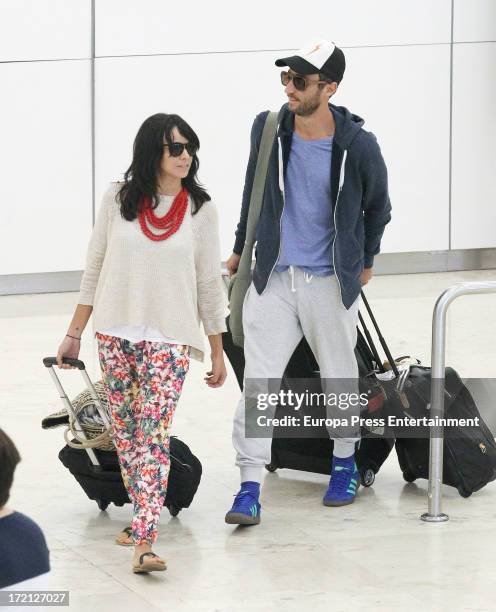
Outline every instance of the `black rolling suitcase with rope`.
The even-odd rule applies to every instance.
[[[95,501],[101,510],[105,510],[111,502],[120,507],[130,501],[123,483],[117,455],[110,436],[110,419],[106,409],[107,401],[102,382],[93,384],[86,371],[84,363],[77,359],[64,358],[62,362],[74,366],[80,370],[87,388],[72,403],[66,394],[54,369],[57,362],[55,357],[45,357],[43,363],[50,373],[64,405],[65,411],[42,420],[42,428],[48,428],[61,425],[67,425],[65,436],[67,444],[59,453],[59,459],[75,478],[90,499]],[[184,442],[173,436],[170,439],[170,470],[166,498],[164,503],[172,516],[176,516],[182,508],[189,507],[199,486],[202,472],[201,463]],[[91,425],[83,419],[83,409],[90,408],[97,416],[96,425]]]

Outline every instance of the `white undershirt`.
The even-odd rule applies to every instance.
[[[146,326],[116,326],[99,330],[98,331],[99,333],[125,339],[131,342],[136,343],[144,340],[152,342],[161,342],[180,345],[185,343],[170,337],[163,335],[159,330]]]

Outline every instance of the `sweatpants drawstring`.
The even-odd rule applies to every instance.
[[[291,277],[291,290],[292,292],[296,292],[296,290],[294,282],[294,266],[290,265],[289,268],[289,273]]]
[[[296,292],[295,281],[294,283],[295,273],[294,266],[290,265],[288,269],[291,279],[291,290],[292,292]],[[303,275],[306,283],[309,284],[313,278],[313,274],[307,272],[303,272]]]

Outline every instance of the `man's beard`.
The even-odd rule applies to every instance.
[[[320,95],[318,92],[314,97],[304,102],[300,102],[300,105],[295,109],[294,113],[299,116],[306,117],[311,115],[319,108],[320,104]]]

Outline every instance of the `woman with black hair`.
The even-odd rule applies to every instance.
[[[144,121],[135,139],[132,162],[121,183],[111,184],[105,195],[92,233],[76,311],[57,355],[59,367],[68,368],[61,358],[78,356],[81,335],[92,313],[101,367],[112,416],[113,436],[124,482],[134,508],[132,525],[117,537],[118,544],[135,546],[133,571],[139,573],[166,569],[165,561],[152,552],[161,509],[166,495],[169,469],[169,429],[191,358],[203,361],[203,339],[199,325],[201,321],[210,343],[212,366],[205,379],[207,386],[214,388],[222,386],[226,377],[221,335],[225,330],[226,301],[222,285],[217,211],[206,192],[197,181],[199,139],[193,129],[178,115],[155,114]]]

